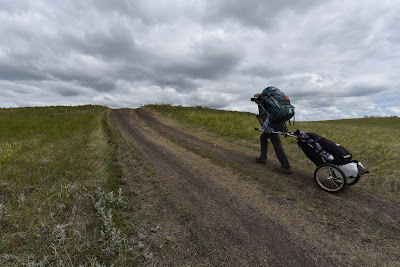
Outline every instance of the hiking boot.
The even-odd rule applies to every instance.
[[[291,174],[292,172],[290,168],[287,168],[280,167],[276,168],[276,171],[287,174]]]
[[[263,164],[266,164],[266,160],[268,160],[266,158],[256,157],[255,161],[256,159],[256,162]]]

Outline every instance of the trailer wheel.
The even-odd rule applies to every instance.
[[[353,177],[347,177],[347,186],[350,186],[356,184],[359,180],[361,176],[357,175],[359,176]]]
[[[341,191],[346,187],[347,183],[347,179],[345,174],[337,166],[330,164],[323,164],[319,166],[318,167],[314,173],[314,177],[315,181],[320,188],[325,191],[331,193],[336,193]]]

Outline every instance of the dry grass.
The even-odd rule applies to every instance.
[[[119,222],[119,218],[126,208],[124,204],[125,197],[120,179],[116,156],[116,143],[106,119],[107,108],[99,106],[83,106],[79,107],[57,107],[6,109],[0,109],[0,232],[0,266],[96,266],[123,263],[135,253],[127,248],[129,243],[123,232],[123,224]]]
[[[124,266],[152,262],[152,249],[162,246],[172,253],[176,244],[169,233],[162,231],[168,226],[155,224],[157,218],[152,218],[157,211],[140,205],[143,197],[153,199],[154,195],[146,195],[131,184],[127,187],[121,179],[123,175],[120,163],[124,157],[119,146],[122,137],[112,129],[107,120],[107,108],[98,106],[83,106],[79,107],[57,107],[10,109],[0,109],[0,266],[9,266]],[[353,120],[318,122],[298,122],[291,128],[314,132],[340,143],[349,149],[372,173],[363,177],[359,185],[372,187],[386,194],[399,192],[399,172],[396,167],[399,160],[399,118],[369,118]],[[208,134],[251,150],[258,151],[258,133],[252,129],[257,126],[252,113],[230,112],[200,108],[188,108],[165,106],[149,106],[164,116],[169,116],[194,129],[200,129]],[[134,147],[130,147],[131,153],[136,157],[138,176],[148,177],[144,180],[137,180],[135,185],[152,186],[158,182],[152,179],[152,170],[145,166],[145,161]],[[292,162],[298,165],[309,164],[309,168],[314,168],[292,139],[283,138],[284,146]],[[172,207],[174,202],[166,192],[158,196],[160,203],[168,202]],[[180,231],[184,233],[188,214],[176,212],[183,220]],[[152,240],[150,235],[151,231],[158,231],[159,238]],[[139,178],[124,174],[133,182]],[[125,203],[135,203],[140,206],[129,205]]]

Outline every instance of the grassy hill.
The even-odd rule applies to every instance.
[[[382,118],[368,118],[307,122],[297,121],[293,126],[288,125],[290,131],[300,130],[304,132],[313,132],[341,144],[353,154],[353,158],[361,161],[371,174],[363,176],[359,184],[381,192],[400,192],[400,170],[398,166],[400,158],[400,117],[384,117]],[[216,110],[199,107],[175,107],[167,105],[150,105],[149,108],[187,125],[187,129],[198,129],[225,138],[231,142],[247,148],[251,148],[258,151],[259,147],[259,132],[253,129],[260,126],[253,113]],[[306,166],[311,169],[316,168],[307,157],[299,150],[295,140],[291,138],[281,138],[285,150],[290,161],[298,166]],[[273,154],[273,149],[269,149],[269,153]]]
[[[116,140],[116,134],[108,123],[106,107],[89,105],[74,107],[40,107],[32,108],[0,109],[0,265],[70,265],[89,263],[96,267],[99,263],[123,265],[125,261],[134,259],[140,255],[140,248],[133,249],[128,243],[126,218],[132,214],[125,203],[131,201],[125,193],[117,156],[119,150]],[[305,132],[314,132],[340,143],[351,151],[356,159],[360,160],[372,173],[364,176],[358,185],[372,188],[384,194],[398,194],[400,187],[400,172],[398,168],[400,145],[400,118],[366,118],[361,119],[315,122],[297,122],[290,130],[300,129]],[[188,108],[163,105],[152,105],[146,107],[178,122],[189,130],[217,138],[223,137],[225,141],[233,145],[255,153],[259,151],[259,133],[253,130],[258,123],[252,113],[222,111],[198,107]],[[313,165],[297,147],[295,140],[291,138],[282,138],[284,147],[293,166],[315,169]]]

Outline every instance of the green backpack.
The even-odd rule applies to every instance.
[[[275,87],[268,87],[263,90],[262,94],[262,98],[265,102],[268,108],[269,121],[274,122],[284,122],[289,120],[295,115],[294,106],[290,104],[290,100],[282,91]]]

